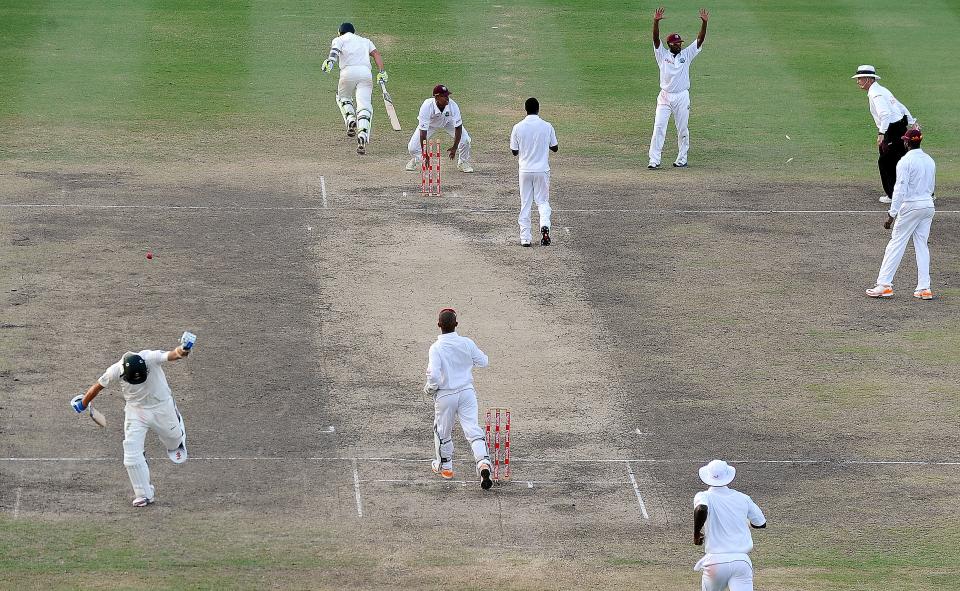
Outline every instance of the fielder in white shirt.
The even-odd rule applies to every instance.
[[[891,238],[886,248],[875,287],[865,291],[867,296],[877,298],[887,298],[893,296],[892,281],[904,254],[907,244],[912,238],[916,255],[918,279],[913,295],[917,299],[930,300],[934,297],[930,287],[929,265],[930,261],[928,243],[932,220],[935,214],[934,196],[935,188],[935,162],[920,147],[923,136],[919,129],[907,130],[901,140],[907,153],[899,161],[896,168],[896,183],[893,190],[893,199],[883,228],[889,229],[893,227]]]
[[[155,489],[150,480],[150,473],[144,454],[144,444],[147,431],[151,429],[158,435],[172,461],[180,465],[187,460],[186,437],[184,422],[177,408],[162,368],[162,364],[184,358],[190,353],[193,343],[185,332],[180,345],[172,351],[142,350],[138,353],[128,352],[118,361],[110,366],[85,394],[74,397],[71,404],[76,412],[83,413],[102,389],[118,383],[125,401],[124,441],[123,446],[124,452],[123,461],[135,494],[133,507],[145,507],[155,502]]]
[[[682,49],[683,40],[677,32],[669,34],[666,41],[669,50],[662,46],[659,31],[659,21],[663,19],[664,8],[656,8],[653,25],[653,38],[655,58],[660,70],[660,84],[661,90],[658,96],[654,127],[649,152],[649,169],[660,168],[661,156],[670,115],[673,114],[675,126],[677,130],[679,149],[677,158],[674,163],[674,167],[686,167],[689,144],[688,124],[690,103],[689,96],[689,69],[694,58],[699,54],[705,38],[709,13],[704,9],[700,9],[699,14],[702,24],[695,44]]]
[[[905,106],[897,100],[891,92],[876,81],[880,79],[872,65],[860,65],[854,77],[859,87],[867,92],[870,111],[878,130],[877,141],[878,155],[878,166],[885,195],[878,200],[883,203],[891,203],[896,177],[897,164],[906,152],[900,139],[910,126],[917,127],[917,121]]]
[[[432,463],[433,472],[446,479],[452,479],[454,475],[452,460],[454,451],[452,433],[455,420],[459,417],[460,424],[466,438],[470,444],[476,463],[476,471],[481,480],[481,488],[488,491],[492,486],[490,460],[483,431],[478,423],[478,404],[472,374],[472,367],[488,367],[488,358],[471,339],[458,335],[455,331],[458,323],[455,310],[447,308],[440,311],[438,323],[441,333],[436,342],[430,347],[424,392],[435,397],[435,417],[434,422],[435,458]]]
[[[735,477],[735,468],[721,460],[714,460],[699,469],[699,476],[710,488],[694,495],[694,545],[704,545],[705,555],[694,567],[694,571],[702,571],[702,591],[753,591],[753,567],[748,554],[754,547],[749,527],[760,529],[766,527],[766,520],[761,510],[750,497],[727,486]]]
[[[510,148],[514,156],[519,156],[519,187],[521,206],[518,222],[520,227],[520,246],[531,247],[531,204],[535,201],[538,207],[542,246],[549,246],[551,242],[549,231],[551,226],[550,217],[552,212],[549,202],[550,176],[549,151],[558,152],[558,140],[553,126],[539,117],[539,101],[531,97],[525,101],[526,118],[513,127],[510,138]]]
[[[425,100],[421,106],[418,116],[418,125],[409,142],[408,148],[411,158],[405,167],[406,171],[415,171],[420,169],[424,150],[424,142],[433,137],[437,131],[443,130],[453,138],[453,144],[447,151],[451,159],[458,157],[457,170],[466,173],[475,172],[470,160],[471,150],[471,139],[463,125],[461,112],[456,102],[449,98],[451,93],[445,85],[439,84],[433,88],[433,98]]]
[[[346,126],[348,136],[357,138],[357,153],[363,155],[370,138],[373,111],[371,98],[372,90],[372,72],[369,58],[373,57],[378,67],[377,83],[387,82],[388,78],[381,55],[370,40],[355,34],[355,27],[346,21],[339,26],[339,36],[333,39],[329,56],[323,63],[321,68],[323,72],[331,72],[335,63],[339,66],[340,74],[336,100]]]

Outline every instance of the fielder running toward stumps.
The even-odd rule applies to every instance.
[[[660,84],[661,90],[658,96],[654,126],[649,152],[649,169],[656,169],[660,167],[661,157],[670,115],[672,112],[678,136],[678,155],[673,165],[681,168],[686,167],[689,147],[688,123],[690,106],[689,91],[690,84],[689,73],[691,62],[700,52],[705,38],[709,13],[704,9],[699,9],[699,15],[702,22],[696,43],[682,50],[683,40],[677,32],[669,34],[666,41],[669,50],[663,47],[660,40],[659,23],[663,18],[664,8],[656,8],[653,24],[653,35],[654,55],[660,71]]]
[[[378,68],[377,83],[389,81],[382,57],[371,40],[355,34],[355,27],[349,22],[340,24],[338,37],[332,40],[329,56],[320,67],[324,73],[330,72],[335,64],[339,65],[340,73],[336,99],[347,130],[347,136],[357,138],[357,153],[363,155],[370,140],[373,111],[371,98],[373,85],[370,57],[374,59]]]
[[[893,190],[893,197],[884,228],[893,230],[884,255],[875,287],[866,290],[866,295],[873,298],[888,298],[893,296],[892,282],[908,243],[912,238],[916,255],[918,279],[913,295],[917,299],[930,300],[934,297],[930,287],[929,265],[930,261],[928,242],[932,220],[935,214],[934,196],[936,167],[933,159],[920,148],[923,136],[919,129],[907,130],[901,139],[906,154],[898,161],[896,168],[896,180]]]
[[[704,545],[705,555],[695,565],[694,570],[702,573],[702,591],[753,591],[753,569],[749,554],[753,547],[753,542],[749,527],[761,529],[766,527],[766,520],[761,510],[749,496],[726,486],[735,478],[736,469],[722,460],[714,460],[699,469],[699,477],[710,489],[696,493],[694,500],[694,545]]]
[[[518,221],[520,229],[520,242],[523,247],[531,247],[531,213],[532,203],[536,202],[538,208],[541,237],[541,245],[547,246],[551,245],[550,230],[551,207],[549,201],[550,178],[549,151],[558,152],[558,142],[555,131],[552,125],[539,117],[539,101],[532,97],[525,101],[526,118],[513,127],[510,139],[510,148],[513,155],[519,157],[519,187],[521,206]]]
[[[454,475],[452,460],[454,451],[452,435],[455,420],[459,417],[460,424],[466,438],[470,444],[476,463],[476,471],[481,480],[481,488],[488,491],[492,486],[491,471],[492,467],[483,431],[478,422],[478,402],[473,384],[472,367],[488,367],[488,358],[470,338],[460,336],[455,330],[458,324],[456,311],[451,308],[446,308],[440,311],[438,323],[441,333],[434,344],[430,346],[424,393],[434,397],[435,416],[434,423],[435,458],[432,462],[432,471],[445,479],[452,479]]]
[[[85,394],[74,397],[70,403],[77,413],[83,413],[101,391],[112,384],[119,383],[125,402],[124,440],[123,445],[124,453],[123,460],[135,495],[133,507],[145,507],[155,502],[155,489],[150,481],[150,474],[144,453],[144,444],[147,431],[152,429],[164,444],[170,459],[177,465],[187,461],[186,436],[184,422],[178,410],[161,365],[169,361],[175,361],[188,356],[196,340],[196,336],[186,331],[181,338],[181,344],[172,351],[151,350],[145,349],[137,353],[128,352],[118,361],[110,366]]]
[[[453,145],[447,150],[450,158],[457,158],[457,169],[464,173],[473,173],[474,169],[471,164],[471,139],[463,125],[460,109],[456,102],[449,98],[451,93],[445,85],[439,84],[433,88],[433,97],[424,101],[418,115],[418,126],[412,135],[408,145],[408,150],[411,157],[405,168],[408,172],[420,170],[424,152],[424,143],[440,130],[446,131],[453,139]]]

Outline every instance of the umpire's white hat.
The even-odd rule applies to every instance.
[[[880,79],[880,76],[876,74],[876,70],[874,66],[870,65],[860,65],[857,70],[856,74],[850,78],[860,78],[867,77],[876,79]]]

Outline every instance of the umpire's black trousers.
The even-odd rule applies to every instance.
[[[888,197],[892,197],[894,187],[896,180],[896,165],[906,152],[901,138],[907,130],[907,119],[905,115],[901,120],[890,124],[879,149],[878,167],[884,191]]]

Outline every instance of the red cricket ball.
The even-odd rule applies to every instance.
[[[154,257],[153,256],[152,252],[147,252],[146,254],[146,258],[149,260],[150,260]]]

